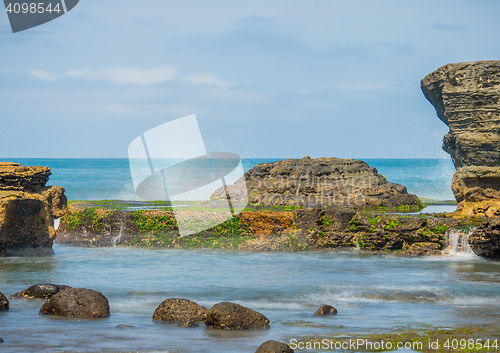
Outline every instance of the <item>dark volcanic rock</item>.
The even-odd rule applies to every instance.
[[[257,349],[256,353],[294,353],[294,352],[287,344],[272,340],[270,340],[265,342]]]
[[[42,315],[53,315],[77,318],[100,318],[110,316],[109,305],[107,298],[101,293],[93,290],[81,288],[68,288],[52,296],[52,298],[46,301],[41,308],[39,314]]]
[[[39,284],[33,285],[26,289],[10,296],[12,298],[36,299],[50,299],[52,296],[60,291],[71,287],[63,285],[45,283],[43,284]]]
[[[160,320],[170,322],[181,323],[187,327],[193,326],[197,322],[203,321],[203,318],[207,311],[207,309],[197,303],[184,299],[166,299],[156,309],[153,316],[153,320]]]
[[[320,316],[331,315],[335,315],[337,314],[337,310],[333,306],[325,304],[323,304],[318,308],[314,314],[315,315]]]
[[[9,302],[7,298],[0,292],[0,311],[5,311],[9,309]]]
[[[43,167],[24,167],[14,163],[0,162],[0,256],[45,255],[53,253],[52,244],[55,237],[54,220],[65,213],[67,200],[63,188],[55,186],[49,187],[45,186],[51,173],[49,168]]]
[[[486,257],[491,259],[500,260],[500,218],[493,218],[485,221],[470,235],[469,239],[469,243],[472,249],[477,255]]]
[[[207,311],[204,320],[207,327],[216,329],[229,330],[263,329],[267,329],[270,328],[270,322],[265,316],[255,311],[237,304],[227,302],[223,302],[215,305]]]
[[[453,179],[452,188],[463,215],[495,217],[500,215],[500,61],[480,61],[445,65],[424,78],[421,83],[422,90],[425,96],[435,107],[438,117],[449,127],[449,131],[443,139],[443,149],[450,154],[457,170]]]
[[[327,207],[340,208],[365,208],[411,206],[420,207],[421,204],[416,195],[408,194],[405,186],[388,182],[383,175],[378,174],[377,169],[369,167],[366,162],[350,159],[324,158],[312,159],[308,157],[300,159],[289,159],[272,163],[259,164],[250,170],[228,189],[235,202],[245,201],[247,196],[250,204],[279,205],[299,205],[309,208]],[[222,187],[212,195],[212,199],[217,200],[224,199],[227,195]]]

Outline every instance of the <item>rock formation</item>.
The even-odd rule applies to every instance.
[[[43,284],[37,284],[33,285],[26,289],[9,296],[9,298],[32,299],[50,299],[54,295],[63,290],[70,288],[70,286],[45,283]]]
[[[314,315],[319,316],[333,315],[337,315],[337,309],[330,305],[326,304],[322,304],[315,312]]]
[[[0,292],[0,311],[5,311],[9,309],[9,302],[7,298]]]
[[[270,340],[265,342],[259,347],[255,353],[294,353],[294,351],[287,344],[280,342],[272,340]]]
[[[289,159],[272,163],[266,163],[260,164],[251,169],[234,184],[228,187],[233,202],[244,201],[247,195],[250,204],[278,205],[298,205],[310,208],[326,207],[341,208],[376,208],[380,207],[395,208],[422,207],[416,195],[408,194],[405,186],[388,182],[384,176],[379,174],[376,168],[371,167],[363,161],[350,159],[324,158],[312,159],[307,156],[301,159]],[[212,196],[213,201],[226,198],[226,189],[220,188]]]
[[[207,309],[197,303],[184,299],[166,299],[156,309],[153,316],[153,320],[159,320],[181,324],[185,326],[192,327],[195,323],[203,321],[203,318],[206,313]]]
[[[213,307],[208,310],[204,318],[205,325],[209,328],[224,330],[241,330],[264,329],[270,328],[270,321],[262,314],[250,309],[237,304],[227,302],[223,302],[214,305]]]
[[[489,219],[485,221],[470,235],[469,240],[470,245],[473,250],[477,255],[489,258],[491,259],[500,260],[500,219],[496,218],[497,219]]]
[[[67,200],[62,187],[54,186],[45,186],[51,174],[49,167],[26,167],[16,163],[0,162],[0,256],[21,255],[51,254],[53,241],[55,237],[54,219],[61,217],[66,211]]]
[[[449,153],[457,170],[453,178],[452,187],[455,197],[459,203],[458,208],[462,210],[462,215],[467,216],[495,217],[500,215],[500,61],[480,61],[445,65],[424,78],[421,83],[421,88],[425,96],[435,108],[439,118],[449,127],[449,131],[443,139],[443,149]]]
[[[76,318],[95,318],[110,317],[109,301],[102,293],[89,289],[79,288],[67,288],[67,289],[60,291],[44,303],[39,312],[40,315],[52,315]]]

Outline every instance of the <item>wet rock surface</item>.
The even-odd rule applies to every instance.
[[[14,163],[0,162],[0,256],[44,255],[52,254],[52,243],[55,238],[54,219],[60,217],[65,213],[67,200],[63,188],[56,186],[45,186],[51,173],[48,167],[27,167]]]
[[[153,315],[153,320],[159,320],[169,322],[173,322],[181,324],[186,327],[195,327],[197,322],[203,321],[203,318],[207,311],[207,309],[196,303],[186,299],[166,299],[156,309]]]
[[[333,315],[337,315],[337,309],[330,305],[326,304],[322,304],[315,312],[314,315],[319,316]]]
[[[287,344],[280,342],[272,340],[270,340],[265,342],[257,349],[256,353],[293,353],[294,351]]]
[[[493,217],[500,216],[500,61],[480,61],[445,65],[424,78],[421,83],[422,90],[425,96],[435,108],[439,118],[449,127],[449,131],[443,139],[443,149],[449,153],[457,170],[452,180],[452,189],[464,216]]]
[[[469,243],[472,249],[478,256],[482,256],[491,259],[500,260],[500,218],[495,218],[493,219],[489,219],[483,222],[472,234],[469,238]]]
[[[270,328],[270,322],[264,315],[255,311],[235,303],[223,302],[215,305],[208,310],[204,318],[205,325],[209,328],[224,330],[243,330],[266,329]]]
[[[259,164],[247,172],[233,185],[227,186],[234,202],[245,201],[247,197],[250,204],[277,205],[285,206],[290,205],[298,205],[310,208],[326,207],[359,209],[364,208],[412,206],[417,208],[421,205],[416,195],[408,194],[405,186],[388,182],[383,175],[363,161],[350,159],[324,158],[312,159],[307,156],[301,159],[290,159],[269,163]],[[226,198],[226,189],[220,188],[212,196],[212,200],[222,200]]]
[[[9,302],[7,298],[0,292],[0,311],[5,311],[9,309]]]
[[[46,283],[41,284],[35,284],[24,290],[14,294],[9,297],[12,298],[35,299],[50,299],[54,295],[58,293],[59,291],[67,289],[71,287],[65,285],[61,285]]]
[[[90,289],[78,288],[68,288],[54,295],[44,303],[39,312],[40,315],[52,315],[76,318],[100,318],[110,316],[109,303],[106,297],[101,293]]]

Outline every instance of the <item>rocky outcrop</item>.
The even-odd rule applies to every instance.
[[[76,318],[97,318],[110,317],[109,303],[106,297],[101,293],[90,289],[78,288],[68,288],[57,293],[44,303],[39,312],[40,315],[52,315]]]
[[[62,216],[66,211],[66,198],[63,188],[56,186],[45,186],[51,173],[48,167],[26,167],[15,163],[3,162],[0,166],[0,256],[49,254],[53,253],[52,244],[55,238],[54,219]]]
[[[489,219],[485,221],[470,235],[469,239],[469,243],[472,249],[477,255],[496,260],[500,260],[500,219],[496,218],[494,219]]]
[[[207,309],[197,303],[184,299],[166,299],[156,309],[153,316],[153,320],[158,320],[177,323],[190,327],[195,323],[204,321],[203,318],[206,313]]]
[[[0,311],[5,311],[9,309],[9,302],[7,298],[0,292]]]
[[[72,287],[61,285],[45,283],[43,284],[37,284],[33,285],[26,289],[9,296],[9,298],[34,299],[50,299],[54,295],[63,290],[67,289]]]
[[[452,189],[459,204],[463,216],[495,217],[500,215],[500,61],[479,61],[445,65],[424,78],[421,83],[422,90],[425,96],[435,108],[439,118],[449,127],[449,131],[443,139],[443,149],[449,153],[457,170],[452,181]]]
[[[256,353],[294,353],[293,349],[289,348],[291,347],[286,344],[281,342],[270,340],[265,342],[257,349]]]
[[[224,330],[241,330],[264,329],[270,328],[270,321],[262,314],[250,309],[237,304],[227,302],[223,302],[215,305],[209,309],[204,317],[204,321],[207,327],[210,328]]]
[[[292,206],[298,205],[310,208],[345,208],[352,209],[385,207],[389,208],[410,207],[420,208],[421,204],[416,195],[408,194],[405,186],[388,182],[384,176],[379,174],[376,168],[371,167],[363,161],[350,159],[324,158],[312,159],[307,156],[301,159],[289,159],[272,163],[259,164],[244,174],[235,184],[228,186],[233,202],[244,201],[248,195],[249,204]],[[226,189],[220,188],[212,196],[213,200],[226,199]]]
[[[322,304],[315,312],[314,315],[319,316],[333,315],[337,315],[337,309],[330,305],[326,304]]]

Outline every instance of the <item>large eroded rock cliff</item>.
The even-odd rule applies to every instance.
[[[16,163],[0,162],[0,256],[48,254],[52,253],[52,245],[55,238],[54,219],[61,217],[66,212],[67,200],[62,187],[54,186],[45,186],[51,174],[50,168],[37,166],[33,167],[22,166]]]
[[[435,108],[439,118],[449,127],[449,131],[443,139],[443,149],[450,154],[457,170],[452,181],[452,188],[463,216],[478,216],[495,217],[500,216],[500,67],[500,61],[480,61],[445,65],[424,78],[421,83],[422,90],[425,96]]]

